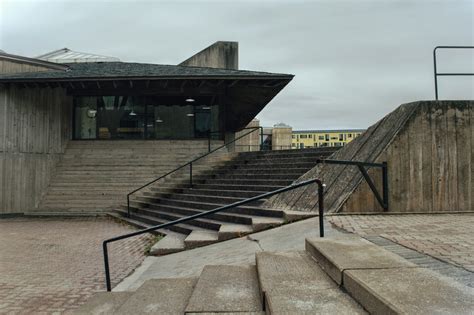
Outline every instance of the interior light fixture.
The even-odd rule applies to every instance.
[[[203,106],[202,109],[205,110],[209,110],[212,108],[209,106]]]
[[[133,110],[128,114],[131,116],[136,116],[137,115]]]
[[[195,102],[195,99],[191,98],[188,98],[184,101],[189,102]]]
[[[160,123],[164,122],[163,121],[161,118],[157,117],[155,121],[155,122]]]
[[[194,117],[194,113],[188,113],[187,116],[190,117]]]

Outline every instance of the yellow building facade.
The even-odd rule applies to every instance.
[[[334,147],[343,146],[351,141],[357,137],[366,130],[364,129],[345,129],[343,130],[306,130],[292,131],[292,148],[295,149],[307,148],[322,147]]]

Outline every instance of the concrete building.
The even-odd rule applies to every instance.
[[[62,49],[33,58],[0,53],[0,183],[0,213],[24,213],[37,207],[45,193],[51,176],[69,144],[85,140],[94,141],[119,140],[136,141],[143,140],[166,141],[171,145],[180,141],[207,141],[211,131],[215,140],[227,141],[233,139],[236,133],[247,125],[292,79],[294,75],[238,70],[238,44],[234,42],[217,42],[179,65],[168,65],[122,62],[116,58]],[[119,146],[121,142],[114,142],[111,148]]]

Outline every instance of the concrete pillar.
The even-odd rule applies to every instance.
[[[274,125],[272,132],[272,150],[280,150],[291,149],[292,137],[292,127],[283,123],[281,123]]]
[[[251,132],[250,134],[236,141],[235,146],[235,152],[241,152],[260,151],[260,129],[256,130],[251,133],[252,129],[244,129],[236,133],[235,134],[235,139],[247,133]],[[247,128],[260,127],[259,119],[254,119],[245,127]]]

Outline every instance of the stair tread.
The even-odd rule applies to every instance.
[[[148,280],[118,309],[116,313],[121,315],[154,313],[167,314],[183,314],[190,297],[196,284],[197,278],[172,278],[170,279],[156,279]]]
[[[341,291],[336,284],[317,264],[309,255],[301,251],[295,251],[291,252],[260,252],[256,254],[257,267],[260,287],[265,299],[269,312],[273,314],[318,313],[333,314],[366,314],[364,310],[346,294]]]
[[[84,304],[74,311],[73,314],[78,315],[84,315],[97,314],[110,315],[115,314],[118,309],[132,296],[133,292],[99,292],[94,295]]]
[[[261,312],[263,310],[258,289],[258,284],[256,270],[255,266],[227,266],[221,265],[219,266],[205,266],[199,278],[192,295],[186,308],[186,312],[192,313],[213,312]]]

